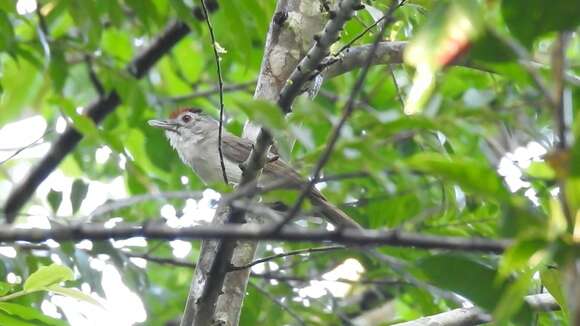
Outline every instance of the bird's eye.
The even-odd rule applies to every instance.
[[[183,116],[182,119],[183,122],[186,123],[190,122],[192,118],[191,115],[187,114]]]

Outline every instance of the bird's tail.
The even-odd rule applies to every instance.
[[[312,204],[321,211],[322,215],[328,219],[330,223],[339,228],[348,228],[363,229],[360,225],[344,212],[332,204],[316,189],[312,189],[310,193],[309,198]]]

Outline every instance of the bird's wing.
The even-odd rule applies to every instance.
[[[222,149],[225,158],[238,164],[244,162],[248,157],[252,149],[253,142],[247,139],[238,137],[230,134],[224,134],[222,138]],[[264,173],[269,176],[274,177],[285,177],[294,182],[300,182],[301,178],[297,172],[285,162],[272,153],[268,153],[268,160],[264,167]]]
[[[234,162],[238,164],[244,162],[247,158],[252,148],[253,144],[250,140],[243,138],[238,137],[233,135],[224,133],[222,137],[222,148],[223,154],[225,158]]]
[[[262,177],[272,180],[278,180],[285,178],[287,183],[286,186],[290,188],[302,186],[304,184],[304,180],[292,167],[272,153],[268,153],[268,162],[265,164]],[[321,209],[321,213],[334,225],[340,227],[344,227],[361,228],[360,225],[353,220],[345,213],[328,202],[322,194],[314,187],[310,192],[309,197],[312,203]],[[225,158],[238,164],[244,162],[247,158],[252,149],[253,142],[247,139],[238,137],[230,134],[224,134],[222,138],[222,149]]]

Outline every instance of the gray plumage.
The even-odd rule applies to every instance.
[[[217,121],[199,110],[193,109],[187,109],[176,112],[169,120],[150,120],[149,125],[164,129],[171,146],[176,150],[184,163],[190,166],[205,183],[223,182],[223,178],[218,149],[218,139],[219,125]],[[239,184],[242,172],[238,165],[245,161],[251,152],[253,143],[247,139],[241,138],[224,131],[222,137],[222,149],[228,181],[233,184]],[[282,178],[287,179],[290,187],[296,187],[304,183],[303,178],[291,167],[281,159],[276,158],[274,154],[268,153],[268,159],[258,183],[262,185]],[[360,228],[359,224],[354,221],[345,213],[328,202],[322,194],[315,188],[310,191],[309,199],[333,225],[339,227]]]

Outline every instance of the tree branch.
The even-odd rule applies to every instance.
[[[346,49],[344,52],[336,62],[326,67],[322,74],[325,79],[329,79],[343,74],[364,66],[365,61],[371,52],[372,44],[369,44]],[[377,47],[371,58],[371,65],[392,64],[399,64],[403,62],[403,53],[407,43],[403,41],[389,41],[387,42],[380,42]]]
[[[317,183],[324,166],[328,161],[341,132],[342,128],[354,110],[354,105],[356,98],[361,90],[372,60],[388,24],[392,21],[392,15],[398,6],[397,1],[393,0],[384,15],[386,19],[369,50],[368,54],[365,58],[363,68],[358,77],[348,99],[344,109],[343,114],[339,122],[332,131],[324,151],[321,156],[316,165],[307,186],[303,189],[295,203],[290,210],[284,220],[275,226],[274,230],[279,231],[289,222],[294,218],[301,208],[303,203],[310,193],[315,184]],[[279,103],[283,109],[283,104]]]
[[[47,154],[29,173],[19,185],[12,190],[4,205],[4,214],[8,223],[12,223],[16,215],[33,194],[37,188],[60,163],[76,146],[84,136],[70,125],[61,136],[55,141]],[[127,72],[138,79],[142,78],[157,61],[190,32],[190,28],[184,22],[173,22],[160,34],[146,50],[131,61],[126,68]],[[112,91],[88,106],[85,115],[98,124],[120,104],[121,100],[116,91]],[[217,10],[217,5],[211,7]]]
[[[352,16],[356,8],[360,7],[361,3],[360,0],[344,0],[339,3],[338,9],[331,14],[332,19],[326,24],[322,33],[314,36],[315,45],[311,48],[292,73],[281,92],[278,100],[278,104],[282,110],[286,113],[290,112],[293,101],[300,93],[303,86],[313,75],[319,73],[318,69],[320,64],[325,57],[329,55],[329,49],[332,44],[338,40],[339,33],[342,29],[344,25]]]
[[[28,229],[7,226],[0,229],[0,242],[26,241],[36,243],[52,239],[56,241],[76,241],[85,239],[92,240],[123,239],[135,237],[142,237],[150,239],[170,240],[181,239],[197,240],[202,239],[253,240],[268,240],[298,242],[332,242],[353,245],[360,245],[410,247],[426,249],[443,249],[459,251],[473,251],[501,253],[511,244],[511,240],[503,239],[497,239],[450,237],[411,233],[395,230],[366,230],[348,229],[332,231],[318,230],[308,230],[293,228],[286,228],[278,232],[273,232],[271,227],[254,224],[236,225],[231,224],[219,225],[207,225],[177,229],[162,225],[119,224],[113,227],[107,227],[99,223],[86,223],[84,224],[58,227],[51,229],[32,228]]]
[[[398,326],[426,326],[430,325],[447,326],[475,325],[492,322],[492,316],[486,313],[477,307],[472,307],[470,308],[460,308],[407,322],[394,324]],[[547,293],[541,293],[543,294],[529,295],[524,298],[525,302],[535,311],[551,311],[560,310],[560,307],[553,297]]]

